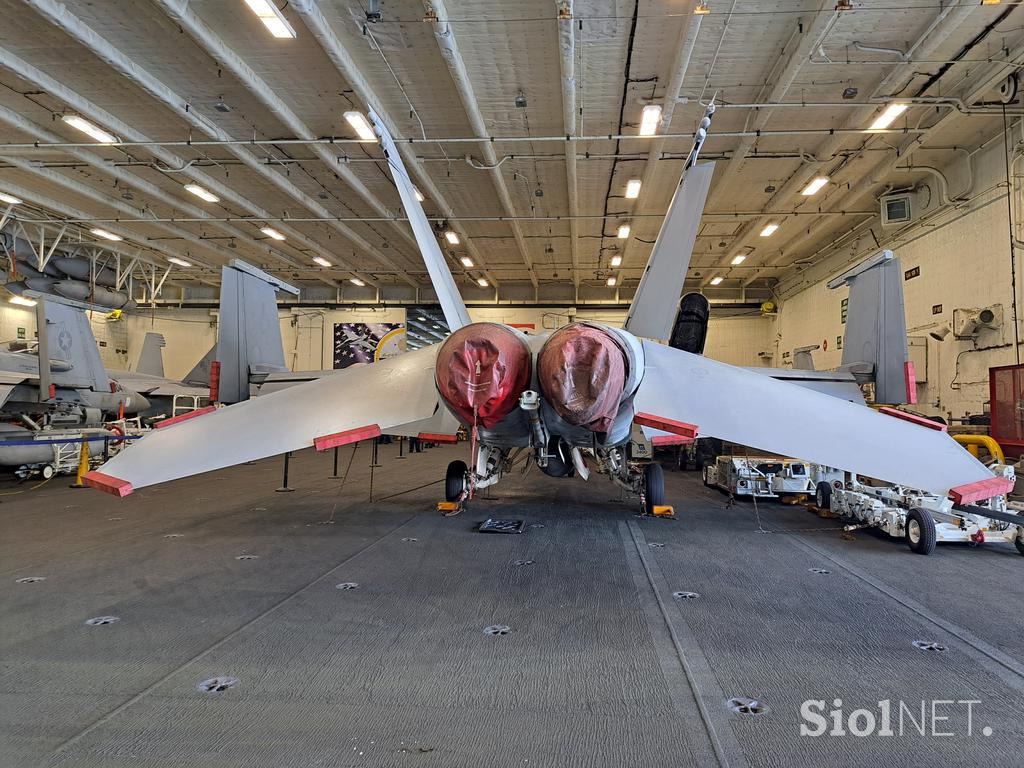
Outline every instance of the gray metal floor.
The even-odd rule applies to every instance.
[[[797,533],[759,532],[753,508],[703,488],[696,473],[666,472],[668,495],[682,515],[678,522],[638,519],[607,482],[549,479],[536,472],[509,479],[457,518],[440,518],[433,510],[440,484],[368,504],[369,449],[358,451],[343,494],[331,478],[331,455],[298,454],[292,462],[293,493],[273,493],[280,480],[279,458],[139,492],[124,501],[68,488],[65,477],[19,495],[0,496],[0,585],[3,671],[0,686],[0,766],[454,766],[911,765],[1020,765],[1024,731],[1024,637],[1021,620],[1023,559],[1010,547],[942,547],[930,558],[911,555],[903,543],[864,532],[844,541],[836,521],[823,521],[801,509],[759,504],[763,529],[819,529]],[[939,704],[937,730],[957,731],[957,737],[921,736],[907,724],[903,736],[800,736],[800,702],[838,698],[846,711],[902,700],[920,716],[921,701],[973,699],[973,736],[966,736],[966,707]],[[465,448],[439,448],[398,461],[396,446],[382,446],[373,492],[377,498],[435,481]],[[491,514],[542,524],[519,536],[479,534],[473,526]],[[760,715],[734,714],[725,702],[735,696],[757,698],[769,708]],[[218,675],[238,677],[238,684],[221,693],[199,692],[196,684]],[[939,641],[944,652],[918,651],[913,640]],[[87,627],[87,618],[118,616],[118,623]],[[482,633],[496,623],[512,627],[504,637]],[[696,599],[675,599],[676,590],[700,593]],[[341,449],[342,472],[351,449]]]

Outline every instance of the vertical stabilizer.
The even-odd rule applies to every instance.
[[[377,115],[371,111],[370,118],[381,140],[381,144],[402,202],[443,312],[447,324],[452,332],[471,323],[465,304],[438,244],[425,213],[416,197],[416,191],[391,136]]]
[[[46,329],[45,344],[40,343],[40,363],[46,358],[60,360],[71,365],[70,371],[61,375],[62,386],[105,392],[110,392],[110,380],[101,359],[96,341],[88,318],[83,310],[63,303],[53,297],[41,297],[37,299],[39,307],[44,307]],[[43,342],[43,333],[39,340]]]
[[[286,371],[277,307],[276,290],[282,290],[298,295],[298,289],[244,262],[233,260],[222,271],[217,359],[221,365],[219,398],[222,403],[233,403],[248,399],[250,374],[258,372],[277,372]]]
[[[166,346],[166,340],[162,333],[146,332],[141,352],[135,369],[137,373],[161,377],[165,376],[161,349]]]
[[[899,259],[890,251],[883,250],[826,284],[831,290],[847,284],[850,289],[841,369],[852,373],[860,380],[863,376],[875,382],[875,402],[889,404],[907,403],[910,395],[907,390],[906,365],[909,358],[903,292],[903,276]]]

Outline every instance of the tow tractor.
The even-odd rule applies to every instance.
[[[846,531],[868,528],[878,528],[893,537],[903,538],[913,552],[926,555],[933,553],[938,542],[959,542],[979,545],[988,542],[1013,543],[1020,554],[1024,555],[1024,504],[1008,501],[1005,495],[999,495],[970,506],[957,505],[949,498],[889,484],[869,484],[856,475],[820,465],[811,465],[811,476],[815,483],[815,504],[822,509],[829,509],[852,522],[844,527]],[[995,476],[1015,480],[1014,466],[995,464],[991,468]]]
[[[807,462],[788,458],[772,456],[751,456],[721,455],[702,469],[705,486],[718,488],[737,497],[746,496],[761,498],[778,498],[788,496],[810,495],[814,487]]]

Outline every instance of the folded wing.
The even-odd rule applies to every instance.
[[[122,496],[134,489],[308,447],[319,439],[342,434],[342,443],[431,418],[436,413],[439,399],[433,377],[437,345],[364,366],[353,367],[324,378],[268,394],[156,430],[85,477],[88,484]]]
[[[993,478],[993,474],[944,432],[913,424],[822,393],[651,342],[644,342],[645,374],[635,399],[635,410],[697,425],[702,436],[715,437],[761,450],[823,464],[918,489],[945,495],[951,488]]]

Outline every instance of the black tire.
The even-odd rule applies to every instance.
[[[449,463],[446,473],[445,484],[445,495],[446,501],[451,502],[459,501],[467,487],[467,478],[468,468],[465,462],[457,460]]]
[[[817,484],[815,495],[815,504],[820,509],[831,509],[831,499],[832,489],[831,485],[827,482],[822,481]]]
[[[935,551],[937,537],[934,519],[928,511],[920,508],[915,508],[910,510],[907,516],[905,536],[908,545],[913,552],[923,555],[929,555]]]
[[[648,515],[652,515],[655,506],[664,506],[664,479],[663,470],[660,464],[652,463],[644,466],[644,477],[645,511]]]
[[[1014,541],[1015,546],[1018,552],[1024,557],[1024,535],[1019,535]]]

